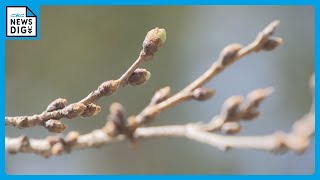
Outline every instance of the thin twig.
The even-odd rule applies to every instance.
[[[137,69],[141,64],[153,58],[154,54],[160,47],[164,43],[165,39],[166,33],[164,29],[156,28],[150,31],[149,31],[143,43],[143,48],[139,54],[139,56],[129,69],[117,80],[111,80],[103,82],[97,89],[93,91],[83,99],[75,103],[69,105],[65,107],[66,103],[65,99],[61,102],[62,98],[57,99],[48,106],[47,110],[40,114],[31,116],[27,116],[5,117],[5,124],[15,126],[19,128],[24,128],[36,126],[41,125],[45,127],[50,130],[57,130],[52,132],[59,132],[64,131],[65,127],[62,123],[57,121],[58,120],[64,118],[72,119],[81,115],[85,114],[85,117],[96,115],[100,111],[100,107],[95,109],[92,109],[90,113],[86,112],[86,109],[93,104],[95,106],[95,102],[104,96],[109,96],[115,93],[119,88],[128,84],[134,85],[138,85],[144,83],[150,77],[150,73],[143,69],[144,70]],[[46,126],[46,121],[51,119],[56,123],[51,123],[52,126]],[[59,103],[58,107],[57,104],[52,105],[52,103]],[[135,77],[130,79],[131,76]],[[60,100],[59,102],[55,101]]]
[[[208,70],[197,79],[190,84],[182,90],[171,97],[156,104],[152,104],[148,106],[139,114],[135,118],[131,118],[130,124],[131,122],[132,131],[138,127],[150,122],[157,116],[159,115],[161,111],[165,110],[185,101],[195,98],[195,90],[207,91],[203,90],[202,86],[221,72],[226,68],[241,58],[253,52],[257,52],[262,50],[266,50],[268,51],[272,50],[282,43],[282,39],[277,37],[272,37],[276,28],[279,24],[279,21],[274,21],[266,27],[259,33],[254,41],[248,45],[244,47],[239,44],[232,44],[224,48],[221,52],[219,57]],[[211,92],[208,98],[209,98],[215,93]]]

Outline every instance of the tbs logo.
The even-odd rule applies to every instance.
[[[37,18],[36,16],[28,7],[24,6],[7,6],[6,21],[7,19],[6,26],[6,33],[7,37],[33,37],[37,36]]]
[[[11,14],[12,19],[13,18],[24,17],[24,14],[20,14],[16,13],[18,14]]]

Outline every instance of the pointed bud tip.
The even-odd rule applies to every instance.
[[[163,44],[166,40],[166,33],[165,29],[161,28],[162,29],[159,29],[158,33],[158,37],[159,37],[162,43]]]
[[[275,20],[271,23],[275,25],[273,26],[278,26],[280,24],[280,20]]]
[[[262,32],[268,35],[270,35],[274,34],[276,28],[280,23],[280,21],[278,20],[276,20],[272,22],[267,26],[266,26]]]
[[[146,77],[146,81],[150,79],[151,75],[152,74],[148,71],[147,70],[146,75],[145,79]]]
[[[264,92],[266,96],[268,96],[272,94],[275,90],[273,87],[268,87],[264,89]]]
[[[109,109],[111,114],[112,113],[117,113],[119,111],[123,111],[124,110],[123,106],[119,103],[118,102],[114,102],[110,105]]]
[[[274,92],[274,88],[272,87],[268,87],[263,89],[258,89],[254,90],[248,94],[247,98],[252,100],[254,99],[258,99],[265,98],[270,95]]]

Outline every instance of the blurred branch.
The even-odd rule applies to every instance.
[[[291,150],[297,153],[302,153],[309,146],[309,138],[314,134],[314,113],[312,110],[295,123],[290,133],[278,132],[264,136],[235,136],[219,135],[211,131],[220,131],[229,134],[238,133],[241,129],[228,123],[239,123],[240,117],[244,120],[248,120],[246,114],[254,114],[253,118],[257,117],[256,112],[259,105],[270,93],[270,88],[266,89],[258,89],[250,93],[247,98],[247,101],[241,104],[235,96],[226,100],[220,115],[216,116],[209,123],[197,123],[182,125],[178,125],[151,127],[140,127],[135,130],[133,136],[136,140],[145,139],[150,139],[162,137],[172,137],[185,138],[207,144],[223,150],[227,150],[232,148],[243,149],[252,149],[276,152],[283,152]],[[69,132],[65,137],[53,136],[49,136],[45,139],[30,139],[26,136],[22,136],[17,138],[12,138],[6,137],[5,141],[6,147],[6,151],[13,154],[20,152],[27,153],[33,153],[38,154],[44,157],[48,157],[54,155],[60,155],[63,153],[69,153],[75,150],[90,148],[97,148],[109,144],[122,142],[128,139],[128,136],[121,134],[114,136],[108,135],[109,129],[108,124],[109,120],[104,128],[95,130],[90,133],[82,135],[74,131]],[[116,112],[111,109],[111,114]],[[229,126],[228,128],[224,126]]]
[[[185,88],[173,96],[153,104],[152,103],[148,106],[139,114],[135,117],[133,117],[129,120],[131,131],[133,131],[138,127],[150,122],[159,115],[161,111],[165,110],[185,101],[192,99],[201,100],[199,101],[207,100],[215,94],[214,90],[210,90],[202,87],[204,85],[210,80],[220,73],[226,68],[241,58],[253,52],[258,52],[262,50],[268,51],[272,50],[282,43],[282,39],[277,37],[272,37],[276,28],[279,24],[279,21],[274,21],[266,27],[259,33],[254,41],[248,45],[242,48],[242,45],[237,43],[226,46],[221,52],[218,59],[216,60],[208,70],[197,79]]]
[[[47,157],[64,153],[69,153],[74,150],[97,147],[108,144],[122,142],[128,140],[132,143],[142,139],[149,139],[161,137],[175,137],[191,139],[200,142],[225,150],[233,148],[244,149],[254,149],[275,152],[282,152],[289,150],[299,153],[303,152],[309,145],[309,140],[314,133],[314,112],[313,108],[302,118],[295,123],[290,133],[278,132],[264,136],[232,136],[224,134],[235,134],[241,131],[241,121],[247,121],[257,118],[260,114],[258,108],[260,104],[266,97],[272,93],[273,88],[257,89],[248,94],[246,98],[239,96],[232,96],[226,100],[222,107],[221,113],[206,123],[192,123],[184,125],[161,126],[155,127],[142,127],[151,122],[163,111],[167,109],[191,99],[202,101],[209,99],[215,94],[214,90],[204,88],[203,86],[226,68],[241,58],[253,52],[258,52],[262,50],[268,51],[272,50],[282,43],[282,39],[277,37],[273,37],[274,32],[280,21],[274,21],[258,34],[255,40],[247,46],[243,47],[239,44],[232,44],[224,48],[221,52],[219,57],[208,70],[197,79],[182,90],[174,95],[170,97],[170,87],[166,87],[159,90],[155,93],[150,102],[138,115],[127,117],[125,110],[121,104],[117,103],[113,103],[110,107],[110,113],[104,127],[82,135],[75,131],[71,131],[65,136],[49,136],[44,139],[33,139],[23,136],[16,138],[6,137],[5,143],[6,151],[13,154],[21,152],[26,153],[34,153]],[[116,87],[123,86],[129,83],[133,85],[139,84],[147,80],[148,73],[144,70],[138,69],[141,59],[149,59],[158,49],[163,43],[165,39],[165,31],[157,28],[148,33],[143,44],[143,48],[137,61],[117,80],[116,86],[108,85],[108,87]],[[102,88],[98,88],[98,90],[94,91],[85,98],[78,102],[87,106],[83,109],[88,109],[88,105],[93,105],[92,109],[98,109],[91,103],[100,98],[99,92]],[[64,100],[60,99],[53,103],[47,108],[46,112],[55,112],[68,107],[64,107]],[[48,127],[60,121],[49,121],[52,123],[46,123]],[[309,85],[314,89],[314,76]],[[72,118],[83,114],[83,112],[72,116]],[[134,75],[134,72],[138,73],[143,75]],[[144,77],[142,81],[140,77]],[[130,82],[130,79],[135,82]]]
[[[53,155],[61,154],[63,152],[69,152],[72,150],[94,147],[98,147],[104,144],[108,144],[114,142],[120,142],[126,140],[128,136],[123,136],[122,134],[125,126],[119,124],[125,119],[124,108],[118,103],[113,103],[110,107],[110,113],[106,125],[102,128],[87,134],[81,135],[77,132],[71,132],[66,135],[66,137],[50,136],[43,140],[29,139],[28,137],[24,136],[17,138],[6,138],[6,150],[11,153],[24,152],[30,152],[42,155],[42,156],[46,157]],[[269,93],[269,89],[259,89],[254,91],[256,95],[253,100],[248,101],[243,107],[247,107],[248,104],[251,108],[240,108],[240,104],[238,100],[232,97],[227,100],[222,108],[221,115],[216,116],[213,120],[206,124],[199,123],[176,126],[166,126],[142,128],[137,128],[133,135],[133,138],[138,139],[150,138],[166,136],[171,136],[192,138],[192,130],[196,130],[202,132],[206,132],[213,131],[212,126],[222,119],[224,120],[218,124],[220,124],[219,129],[216,125],[215,131],[223,129],[222,127],[231,122],[239,123],[240,118],[244,118],[239,114],[251,114],[256,111],[259,105],[258,101],[265,98]],[[234,129],[232,133],[237,133]],[[116,126],[109,126],[113,124]],[[230,129],[227,133],[230,133]]]
[[[94,103],[102,97],[105,96],[109,96],[113,94],[122,86],[129,84],[133,86],[142,84],[147,81],[150,77],[150,72],[144,69],[137,69],[141,64],[153,58],[154,54],[160,47],[165,41],[166,37],[166,33],[164,29],[155,28],[149,31],[145,38],[143,44],[143,48],[139,54],[137,59],[132,65],[119,79],[115,80],[111,80],[103,82],[97,89],[93,91],[83,99],[75,103],[66,106],[67,100],[59,98],[50,103],[45,111],[40,114],[36,115],[30,116],[5,117],[5,124],[14,126],[20,128],[24,128],[38,126],[38,125],[43,126],[51,132],[61,132],[65,129],[65,125],[58,121],[63,118],[73,119],[79,116],[87,117],[95,115],[100,112],[101,108]]]

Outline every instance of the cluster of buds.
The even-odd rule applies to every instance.
[[[68,152],[70,148],[70,147],[76,143],[80,135],[79,132],[74,131],[70,131],[64,138],[55,136],[48,136],[47,139],[48,142],[51,147],[51,154],[54,155],[61,155],[63,151]],[[44,153],[43,155],[45,155]]]
[[[268,96],[272,93],[273,89],[271,88],[267,88],[263,89],[259,89],[255,90],[248,94],[245,103],[242,96],[232,96],[225,101],[222,108],[221,112],[219,116],[213,119],[214,120],[210,123],[214,123],[219,124],[219,129],[223,132],[227,134],[234,134],[240,132],[241,129],[240,120],[250,120],[255,118],[260,114],[258,110],[257,110],[262,101]]]
[[[66,107],[67,102],[66,99],[58,98],[50,103],[45,111],[45,112],[50,114],[51,118],[51,119],[41,122],[41,125],[45,127],[49,132],[58,133],[63,132],[66,128],[66,126],[60,121],[58,120],[62,118],[62,117],[66,117],[67,118],[72,119],[79,116],[86,117],[93,116],[100,112],[101,110],[100,106],[97,105],[92,103],[88,105],[86,105],[82,103],[74,103],[67,106]],[[42,118],[37,118],[40,119]]]
[[[125,111],[123,107],[120,103],[112,103],[110,107],[110,113],[107,119],[107,122],[104,128],[104,130],[109,136],[114,137],[120,135],[118,134],[122,134],[126,133],[126,115]]]

